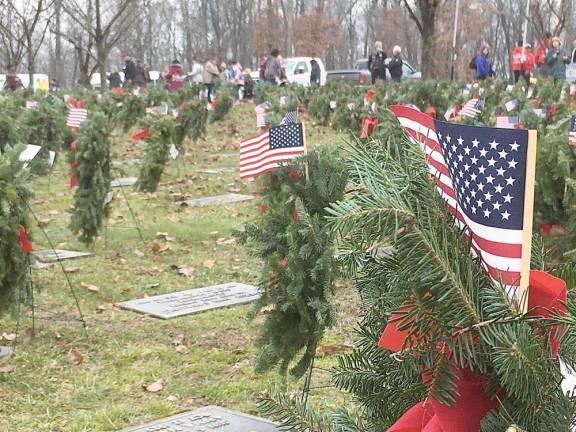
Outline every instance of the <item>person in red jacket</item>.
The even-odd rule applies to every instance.
[[[529,84],[535,62],[535,57],[531,50],[531,44],[525,44],[525,50],[522,67],[523,75],[525,81]]]
[[[182,66],[176,58],[169,66],[167,66],[163,73],[163,76],[166,81],[166,85],[167,89],[171,91],[175,91],[181,88],[183,84],[184,78],[184,74]]]
[[[511,54],[511,66],[514,76],[514,83],[517,83],[522,76],[523,75],[522,71],[524,52],[525,49],[523,45],[523,41],[521,39],[517,41],[517,46],[513,50]]]
[[[549,47],[550,47],[552,40],[552,35],[550,32],[546,32],[545,37],[537,46],[534,54],[535,58],[535,63],[537,66],[541,76],[547,76],[547,69],[545,61],[545,57]]]

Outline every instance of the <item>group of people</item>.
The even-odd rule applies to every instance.
[[[386,70],[390,75],[391,79],[394,81],[399,81],[402,79],[403,69],[403,62],[401,56],[401,47],[397,45],[393,47],[392,56],[389,60],[383,48],[383,43],[380,41],[376,41],[374,45],[374,53],[370,54],[368,60],[368,68],[371,74],[372,84],[374,84],[379,80],[386,81]]]
[[[244,99],[249,99],[253,98],[254,84],[251,77],[251,70],[248,68],[244,69],[239,62],[235,60],[231,60],[226,63],[221,63],[220,68],[217,66],[218,62],[217,58],[213,57],[206,62],[204,66],[203,77],[202,81],[204,85],[207,99],[210,104],[215,96],[214,89],[214,85],[217,80],[221,82],[227,82],[235,86],[235,97],[237,101]]]
[[[566,52],[559,37],[555,36],[547,32],[544,39],[537,45],[536,50],[532,53],[532,46],[520,39],[517,43],[516,47],[512,50],[510,62],[513,73],[513,79],[515,83],[522,79],[528,82],[533,75],[544,77],[551,77],[557,80],[566,80],[566,66],[571,63],[576,64],[576,39],[573,43],[573,49],[570,57]],[[469,67],[475,71],[475,76],[477,80],[483,80],[495,76],[494,70],[490,58],[490,46],[484,45],[477,56],[471,62]]]

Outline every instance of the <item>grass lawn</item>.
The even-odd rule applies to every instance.
[[[32,336],[29,310],[21,320],[16,356],[0,361],[0,367],[15,365],[14,373],[0,373],[0,431],[36,432],[79,431],[114,431],[209,404],[216,404],[255,415],[257,394],[269,383],[279,383],[278,374],[256,375],[251,366],[258,351],[254,346],[261,317],[250,323],[245,318],[250,305],[219,309],[171,320],[161,320],[122,310],[115,306],[115,302],[231,281],[256,283],[259,272],[258,261],[246,255],[243,249],[229,238],[232,231],[257,214],[256,201],[199,208],[178,208],[173,201],[234,192],[248,194],[255,192],[253,183],[240,181],[238,173],[202,174],[196,170],[212,167],[238,166],[238,141],[255,133],[255,118],[251,104],[235,107],[223,122],[209,124],[206,139],[187,145],[187,153],[178,164],[171,162],[163,176],[159,190],[154,194],[143,194],[126,187],[126,196],[141,225],[146,243],[140,241],[123,196],[117,188],[107,235],[95,243],[93,257],[64,262],[88,325],[89,340],[85,338],[74,301],[59,265],[33,270],[33,279],[39,290],[36,296],[36,333]],[[33,208],[55,246],[62,249],[85,250],[68,228],[73,192],[67,188],[69,173],[62,157],[51,178],[35,178]],[[353,292],[338,292],[340,324],[326,335],[325,344],[351,343],[357,312]],[[118,177],[137,176],[138,165],[127,163],[142,156],[144,143],[131,141],[118,132],[114,137],[113,154]],[[341,142],[341,137],[329,129],[308,124],[308,144],[312,146]],[[334,407],[350,397],[332,389],[318,389],[311,393],[311,403]],[[16,319],[4,316],[0,321],[0,334],[10,335],[16,332]],[[50,246],[36,227],[32,232],[34,249],[44,249]],[[325,356],[316,363],[323,368],[334,365],[335,356]],[[160,391],[150,393],[144,387],[160,380],[164,381]],[[327,383],[330,377],[318,370],[314,378],[315,384]],[[178,267],[186,267],[188,276],[179,274]],[[302,381],[290,385],[300,389]]]

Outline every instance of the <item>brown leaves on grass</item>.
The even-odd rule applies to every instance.
[[[215,261],[213,260],[207,259],[202,262],[202,266],[206,268],[211,269],[215,266]]]
[[[3,374],[11,373],[15,372],[16,368],[16,366],[14,365],[6,365],[8,366],[0,367],[0,373]]]
[[[80,285],[85,288],[89,291],[97,293],[98,291],[99,293],[99,288],[95,285],[86,283],[82,281]]]
[[[190,267],[185,265],[175,266],[177,265],[172,265],[171,268],[175,269],[177,272],[179,274],[186,277],[192,277],[193,274],[195,270],[194,267]]]
[[[228,237],[224,236],[226,237],[221,237],[216,240],[216,244],[219,245],[227,245],[235,243],[235,238],[233,237]]]
[[[78,273],[80,272],[80,268],[78,267],[66,267],[68,268],[64,268],[64,272],[69,274],[74,273]]]
[[[71,363],[75,365],[79,365],[83,363],[84,361],[84,356],[80,351],[76,350],[72,350],[69,355],[69,359]]]
[[[323,357],[341,353],[353,347],[345,344],[335,344],[333,345],[325,345],[319,346],[316,350],[316,357]]]
[[[162,391],[164,386],[165,382],[163,378],[159,378],[158,380],[153,383],[148,385],[144,384],[143,387],[146,391],[153,393],[156,393]]]
[[[9,333],[3,332],[0,338],[7,341],[14,341],[16,338],[16,334],[14,333]]]

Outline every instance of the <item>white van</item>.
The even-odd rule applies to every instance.
[[[282,67],[285,69],[287,77],[289,83],[300,84],[306,86],[310,86],[310,78],[311,66],[310,62],[313,58],[317,61],[321,72],[320,84],[324,85],[326,81],[326,70],[323,62],[320,58],[306,57],[293,57],[282,59]]]

